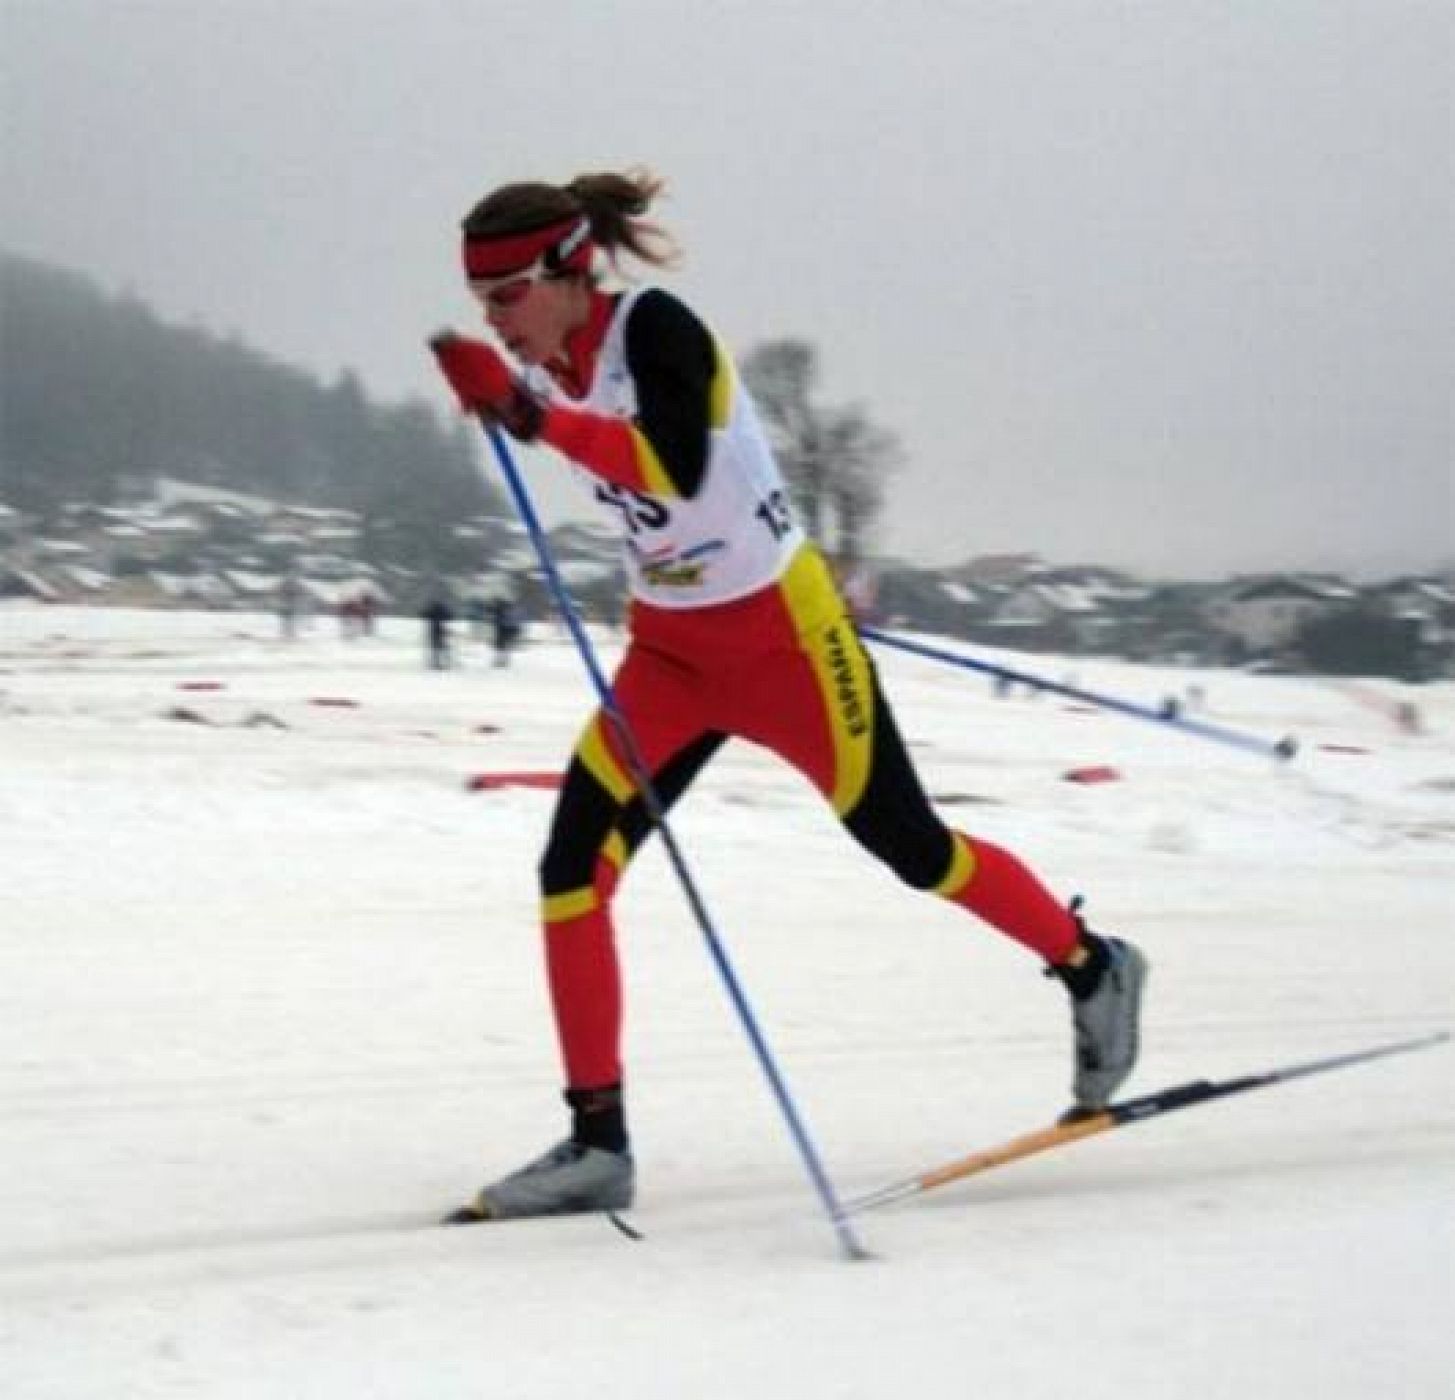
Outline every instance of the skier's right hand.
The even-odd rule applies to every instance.
[[[532,441],[539,436],[544,416],[542,404],[512,371],[498,351],[487,343],[446,330],[431,337],[429,344],[439,367],[465,411],[477,414],[499,424],[521,441]]]

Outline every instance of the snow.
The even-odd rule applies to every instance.
[[[645,853],[621,895],[641,1244],[596,1217],[439,1231],[431,1219],[558,1136],[564,1124],[535,931],[534,867],[552,796],[532,789],[467,792],[476,772],[558,768],[590,704],[577,658],[548,628],[503,671],[474,643],[454,672],[428,673],[418,623],[385,619],[379,637],[346,641],[323,625],[289,643],[267,615],[118,612],[15,604],[0,609],[0,1375],[9,1398],[694,1397],[1436,1397],[1450,1394],[1455,1119],[1449,1046],[1233,1099],[1045,1155],[855,1219],[875,1262],[844,1262],[661,853]],[[1454,1024],[1455,685],[1364,687],[1420,707],[1419,733],[1315,680],[1022,657],[1009,664],[1148,704],[1201,686],[1208,721],[1274,738],[1296,733],[1302,753],[1284,768],[1165,728],[1025,694],[997,700],[985,680],[932,661],[881,651],[878,660],[925,779],[949,818],[1012,846],[1061,893],[1085,892],[1093,923],[1134,936],[1154,959],[1138,1091],[1199,1076],[1237,1075]],[[838,1190],[850,1198],[1045,1123],[1062,1105],[1070,1058],[1062,995],[1020,951],[863,859],[795,773],[744,746],[729,746],[682,808],[677,836]],[[1115,766],[1122,781],[1079,787],[1060,775],[1086,763]]]

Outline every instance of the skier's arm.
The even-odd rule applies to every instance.
[[[691,497],[699,490],[706,467],[710,425],[731,381],[731,366],[707,329],[685,305],[666,292],[654,289],[644,293],[632,307],[625,329],[626,361],[636,388],[637,412],[631,420],[555,402],[546,408],[540,436],[595,476],[626,489],[664,497]]]

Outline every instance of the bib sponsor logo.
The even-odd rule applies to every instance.
[[[633,549],[644,582],[654,586],[673,588],[698,587],[704,582],[707,574],[707,561],[727,548],[727,542],[719,538],[699,543],[668,557],[663,557],[663,551],[657,551],[655,557],[637,549]]]
[[[654,587],[671,588],[688,588],[700,586],[705,579],[705,566],[699,562],[678,560],[666,563],[646,565],[643,569],[644,582]]]

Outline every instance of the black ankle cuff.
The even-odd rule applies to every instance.
[[[619,1084],[592,1089],[567,1089],[563,1095],[572,1113],[572,1140],[578,1145],[619,1153],[626,1152],[628,1144],[622,1088]]]
[[[1110,961],[1109,950],[1104,940],[1083,928],[1077,947],[1085,950],[1086,956],[1079,966],[1073,966],[1068,963],[1053,966],[1049,971],[1065,985],[1076,1000],[1084,1000],[1094,993]]]

